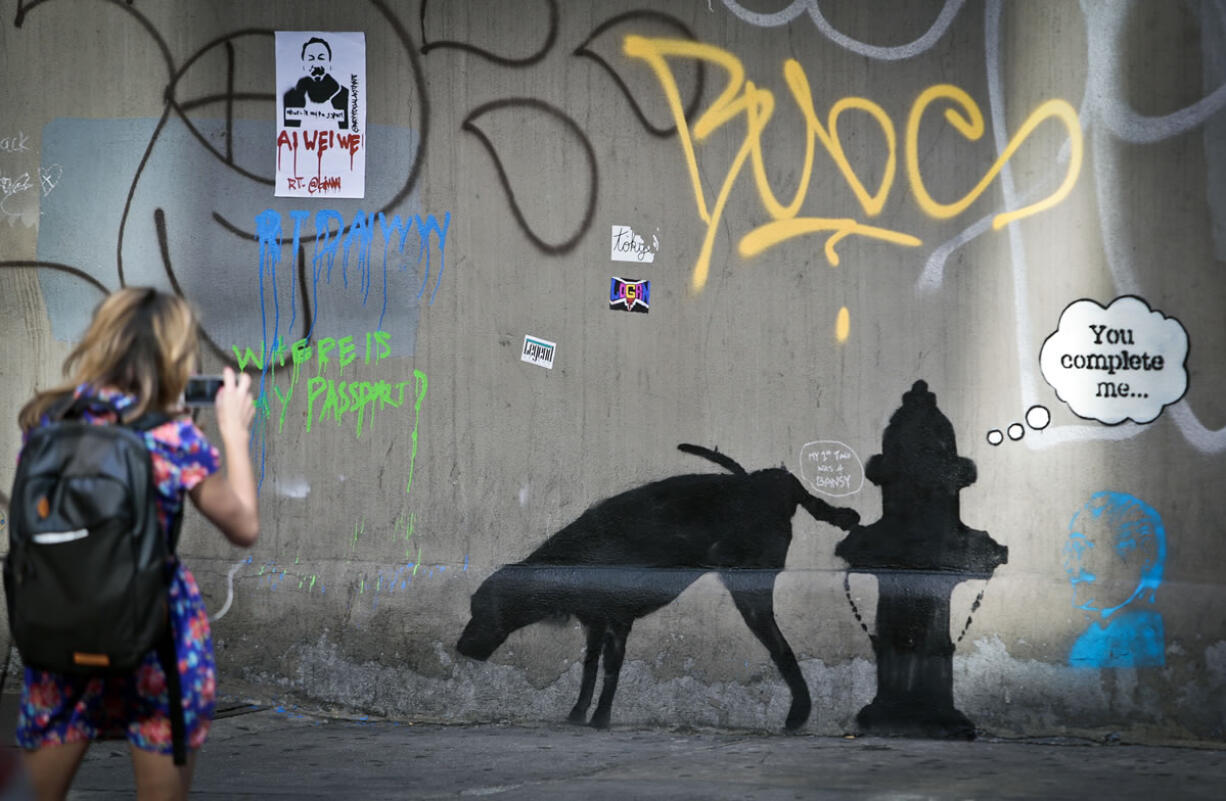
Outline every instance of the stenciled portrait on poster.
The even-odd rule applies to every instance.
[[[363,198],[365,189],[365,70],[365,33],[355,32],[278,31],[275,35],[277,96],[276,197],[320,197]]]

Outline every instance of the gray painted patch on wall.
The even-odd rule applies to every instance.
[[[201,312],[206,332],[224,350],[233,345],[258,347],[265,335],[271,341],[275,331],[290,340],[302,334],[303,309],[288,242],[293,234],[292,210],[311,212],[301,230],[308,284],[312,283],[315,213],[324,209],[337,211],[348,226],[357,211],[373,213],[385,206],[402,187],[418,151],[418,133],[402,127],[370,126],[369,141],[371,163],[397,166],[367,175],[367,198],[354,200],[274,198],[272,187],[238,171],[271,177],[276,155],[272,122],[234,120],[229,150],[223,120],[192,120],[202,136],[219,153],[234,152],[237,169],[202,144],[180,118],[170,117],[159,133],[156,119],[55,119],[43,128],[41,163],[63,165],[63,178],[57,191],[44,198],[37,249],[38,260],[76,266],[110,288],[126,285],[172,286],[161,251],[155,213],[162,210],[169,265],[184,293]],[[383,240],[376,227],[369,265],[358,264],[358,254],[339,252],[332,267],[320,262],[315,336],[361,336],[382,321],[395,356],[412,354],[417,328],[420,289],[426,262],[418,260],[419,237],[409,235],[402,254],[394,243],[387,253],[385,288]],[[66,342],[78,339],[99,296],[96,289],[65,273],[43,268],[39,276],[55,338]],[[251,299],[260,295],[261,253],[255,235],[255,215],[272,208],[282,215],[285,244],[274,277],[266,266],[264,319],[251,312]],[[445,210],[421,210],[415,192],[387,213],[412,220],[414,214],[434,213],[441,219]],[[441,257],[436,240],[429,256],[436,274]],[[136,180],[126,224],[123,211],[135,176]],[[219,216],[250,238],[226,229],[215,217]],[[361,268],[370,269],[370,281],[362,281]],[[141,170],[141,157],[148,149],[148,159]]]

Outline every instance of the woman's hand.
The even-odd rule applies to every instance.
[[[216,396],[214,406],[224,453],[225,474],[215,473],[196,485],[190,493],[193,501],[209,520],[235,545],[248,548],[256,542],[259,532],[257,488],[248,452],[250,433],[255,413],[254,402],[250,393],[251,378],[245,373],[237,375],[227,366],[223,371],[223,385]]]
[[[236,374],[228,365],[223,371],[223,385],[215,397],[214,406],[222,439],[229,445],[231,439],[240,439],[245,443],[249,436],[255,413],[254,403],[250,392],[251,378],[245,373]]]

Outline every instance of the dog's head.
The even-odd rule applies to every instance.
[[[461,634],[456,646],[457,651],[464,656],[484,661],[503,643],[512,632],[532,622],[539,617],[532,614],[533,593],[526,586],[514,566],[507,566],[496,572],[484,581],[470,599],[471,618]]]
[[[473,596],[471,602],[471,619],[465,627],[456,645],[457,651],[464,656],[483,661],[489,658],[492,654],[505,640],[510,632],[500,625],[497,614],[497,605],[486,591],[486,585],[482,585]]]

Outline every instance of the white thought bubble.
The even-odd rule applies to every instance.
[[[1025,417],[1027,425],[1034,431],[1043,431],[1051,422],[1050,410],[1041,405],[1034,405],[1027,410]],[[1021,440],[1025,434],[1026,429],[1021,423],[1015,422],[1006,427],[1009,439],[1016,441]],[[998,446],[1004,441],[1006,434],[999,429],[990,429],[986,436],[987,442],[994,446]]]
[[[864,482],[864,470],[862,462],[854,450],[842,442],[827,440],[805,443],[800,452],[801,477],[816,491],[834,497],[841,497],[860,492]]]
[[[1040,353],[1040,368],[1045,379],[1077,416],[1113,425],[1129,419],[1142,424],[1154,421],[1165,406],[1181,399],[1188,387],[1185,363],[1188,351],[1188,334],[1179,321],[1150,308],[1147,302],[1135,296],[1122,296],[1105,308],[1093,300],[1079,300],[1070,304],[1061,315],[1057,330],[1046,339]]]

